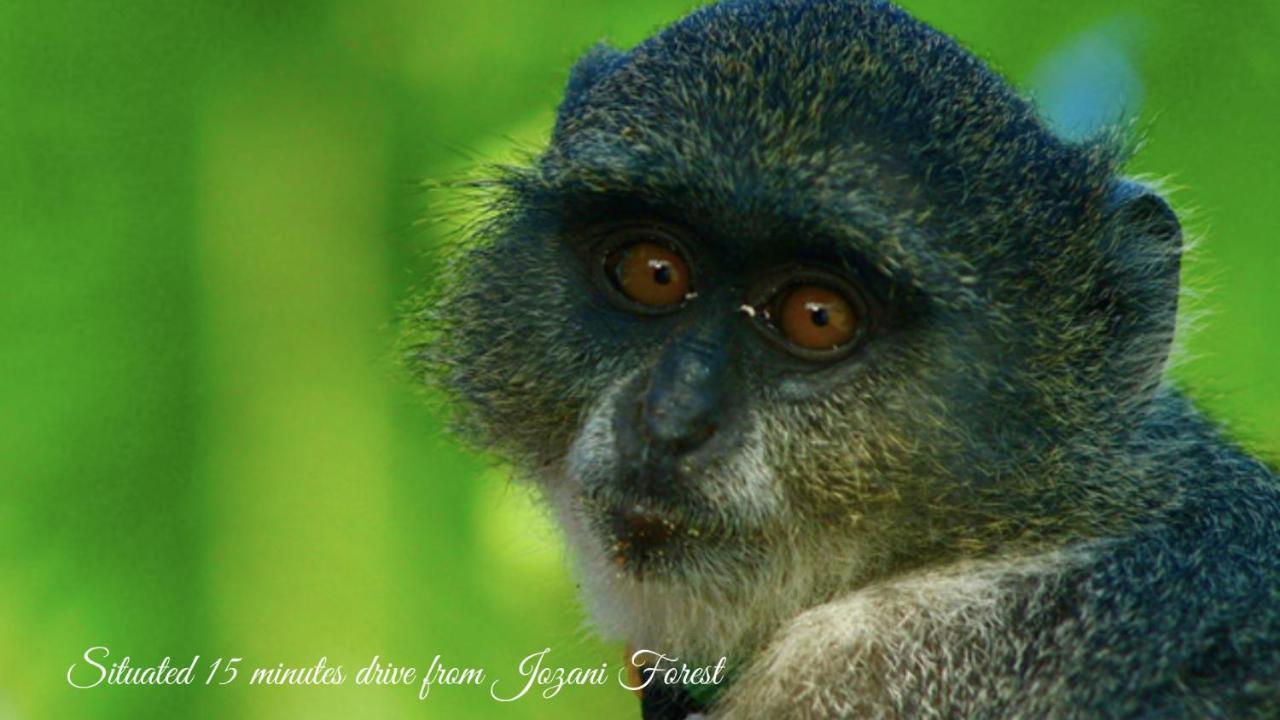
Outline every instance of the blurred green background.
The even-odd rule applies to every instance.
[[[411,688],[344,687],[68,687],[65,672],[93,644],[141,664],[240,655],[246,666],[313,665],[322,655],[351,672],[377,654],[400,665],[428,666],[433,656],[511,676],[520,658],[548,646],[560,664],[618,663],[621,648],[597,641],[586,628],[553,531],[499,470],[461,451],[440,431],[440,417],[400,383],[390,361],[397,307],[432,276],[425,250],[444,235],[432,218],[439,199],[421,192],[419,179],[449,177],[543,138],[572,59],[599,38],[628,46],[689,8],[687,0],[256,2],[10,2],[0,11],[0,718],[442,718],[631,717],[636,704],[618,687],[568,688],[558,697],[499,705],[481,688],[438,688],[422,703]],[[1081,58],[1118,56],[1119,65],[1101,67],[1139,111],[1149,141],[1132,170],[1166,178],[1200,243],[1185,270],[1201,328],[1187,337],[1176,373],[1203,403],[1259,452],[1280,449],[1280,296],[1277,239],[1280,2],[915,1],[906,7],[969,44],[1051,105],[1070,95]]]

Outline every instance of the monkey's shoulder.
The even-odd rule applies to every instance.
[[[784,706],[794,717],[954,717],[1127,717],[1266,717],[1280,714],[1280,508],[1280,489],[1266,472],[1254,472],[1245,478],[1230,478],[1189,493],[1178,511],[1127,536],[1080,543],[1051,551],[954,564],[876,582],[801,614],[783,627],[725,698],[728,717],[764,717]]]
[[[1265,710],[1280,714],[1280,546],[1280,490],[1270,473],[1252,472],[1244,477],[1230,477],[1189,492],[1180,509],[1165,520],[1124,539],[1099,545],[1096,556],[1046,608],[1055,607],[1059,621],[1044,624],[1046,638],[1062,645],[1060,653],[1060,683],[1077,706],[1108,710],[1128,706],[1134,714],[1168,708],[1203,716],[1243,716]]]

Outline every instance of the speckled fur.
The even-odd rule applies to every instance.
[[[1181,232],[1156,194],[1118,176],[1126,151],[1111,137],[1076,145],[1056,138],[1005,82],[953,41],[887,4],[855,0],[762,0],[705,7],[626,53],[597,46],[574,69],[548,150],[526,167],[506,168],[475,184],[486,210],[445,274],[451,279],[411,319],[409,364],[458,400],[457,428],[471,441],[508,459],[542,490],[565,524],[589,603],[605,632],[702,662],[729,653],[737,679],[713,712],[723,718],[932,717],[1280,717],[1280,494],[1272,471],[1231,444],[1163,379],[1177,311]],[[640,198],[714,239],[727,265],[786,249],[798,236],[835,238],[924,303],[902,332],[878,340],[827,374],[824,386],[746,368],[741,457],[709,474],[698,490],[720,508],[713,528],[742,549],[742,556],[708,555],[673,576],[638,579],[611,566],[579,500],[584,483],[607,474],[617,456],[601,415],[627,378],[654,363],[663,332],[604,309],[567,245],[583,198]]]

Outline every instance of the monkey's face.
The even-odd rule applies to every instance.
[[[1176,222],[1158,198],[1113,185],[1114,156],[1103,149],[1061,143],[1035,119],[1033,110],[960,48],[880,4],[834,2],[712,5],[626,54],[598,47],[575,68],[549,149],[533,164],[486,183],[489,215],[453,269],[422,354],[460,402],[460,424],[479,444],[496,450],[541,484],[587,561],[636,585],[698,581],[725,588],[744,584],[743,572],[794,584],[803,575],[817,594],[833,575],[981,543],[986,536],[1040,532],[1107,490],[1054,484],[1054,463],[1069,463],[1073,438],[1096,454],[1112,434],[1090,414],[1145,395],[1160,371],[1176,301]]]
[[[625,354],[606,363],[620,368],[585,409],[565,457],[559,497],[593,530],[603,551],[620,567],[636,573],[676,571],[688,563],[722,554],[743,559],[759,554],[794,508],[784,475],[774,466],[784,446],[767,438],[787,431],[764,399],[773,393],[804,402],[833,399],[811,396],[814,374],[840,364],[888,329],[882,284],[873,284],[853,265],[783,256],[749,271],[712,248],[693,229],[650,213],[634,211],[629,218],[588,224],[579,231],[576,256],[591,321],[616,324],[607,334]]]
[[[450,298],[441,308],[449,335],[439,337],[436,352],[446,351],[450,382],[464,405],[464,424],[539,480],[583,553],[636,578],[673,578],[761,567],[791,553],[799,545],[864,531],[877,507],[895,506],[914,487],[901,481],[944,459],[949,438],[939,431],[939,386],[971,391],[956,374],[969,366],[955,361],[973,346],[963,323],[933,323],[947,311],[934,309],[916,288],[884,271],[839,237],[791,218],[749,218],[738,211],[700,213],[610,194],[564,192],[531,185],[512,189],[522,194],[516,212],[497,216],[484,244],[466,256]],[[884,216],[867,216],[864,232]]]

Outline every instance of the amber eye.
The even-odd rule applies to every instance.
[[[644,306],[657,309],[673,306],[683,302],[690,293],[690,281],[688,265],[681,256],[666,247],[651,242],[637,242],[622,247],[610,253],[606,262],[606,268],[615,286],[629,299]]]
[[[854,305],[838,292],[816,285],[798,285],[787,291],[778,306],[777,327],[786,338],[798,347],[813,350],[831,350],[847,343],[855,337],[861,320]]]

